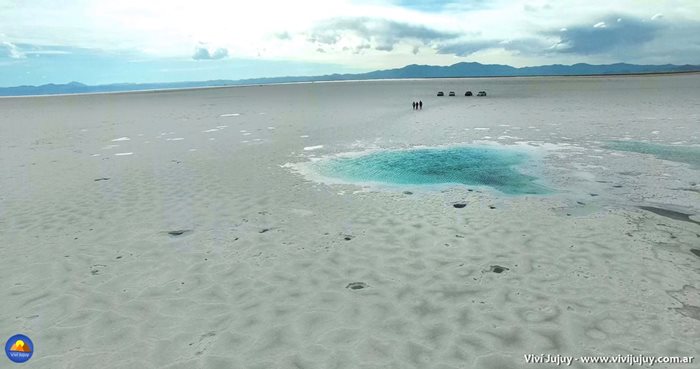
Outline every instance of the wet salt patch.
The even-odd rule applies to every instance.
[[[263,140],[259,138],[258,138],[257,138],[252,141],[258,142]]]
[[[202,131],[204,133],[216,132],[220,130],[218,129],[214,128],[216,129],[210,129]]]
[[[310,136],[308,135],[301,135],[300,138],[307,138]]]
[[[128,137],[122,137],[114,139],[110,140],[113,142],[124,141],[128,141],[131,139]]]
[[[503,127],[510,127],[510,125],[506,124],[501,124],[498,126]]]
[[[490,130],[490,128],[482,127],[476,127],[478,128],[474,128],[474,130],[486,131]]]
[[[499,140],[508,139],[521,139],[523,138],[513,136],[503,135],[498,137]]]
[[[323,148],[325,146],[321,145],[315,145],[317,146],[313,146],[305,147],[302,149],[305,151],[311,151]]]
[[[263,112],[260,112],[259,115],[264,115],[267,113]]]
[[[530,129],[534,129],[538,127],[533,126],[529,126],[526,128]]]
[[[83,132],[87,132],[89,130],[85,129],[82,129],[79,131]]]
[[[102,150],[108,150],[114,148],[119,147],[119,145],[108,145],[103,147],[102,146]]]
[[[93,154],[90,156],[95,157],[101,156],[101,154]]]
[[[192,148],[187,151],[192,152],[197,151],[197,149],[193,148]]]
[[[246,140],[244,140],[239,142],[243,143],[247,143],[250,141]]]
[[[266,128],[269,130],[275,130],[276,128],[271,126]]]
[[[493,137],[489,136],[484,136],[483,139],[490,139]]]
[[[241,130],[238,132],[243,133],[247,132],[247,130]]]
[[[656,135],[660,133],[660,131],[653,131],[650,133]]]
[[[673,142],[670,144],[675,145],[682,145],[686,143],[685,141],[675,141],[677,142]]]
[[[170,138],[166,139],[166,141],[180,141],[185,139],[183,138]]]
[[[222,129],[230,127],[227,125],[219,125],[221,126],[218,126],[215,128]]]
[[[243,136],[248,136],[252,134],[249,132],[245,132],[247,133],[243,133]]]
[[[128,156],[133,155],[133,152],[125,152],[123,153],[116,153],[113,155],[118,156]]]
[[[229,117],[238,116],[241,114],[239,113],[228,113],[226,114],[221,114],[220,117]]]
[[[214,141],[216,139],[214,138],[209,138],[210,141]]]

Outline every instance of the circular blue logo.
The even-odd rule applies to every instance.
[[[10,360],[16,363],[23,363],[27,361],[32,357],[34,350],[34,345],[30,338],[26,336],[21,334],[17,334],[9,338],[5,346],[5,350],[6,354]]]

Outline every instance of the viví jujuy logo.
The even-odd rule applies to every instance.
[[[34,352],[34,345],[30,338],[25,335],[21,334],[17,334],[9,338],[5,346],[5,351],[8,358],[12,361],[16,363],[22,363],[28,361],[32,356]]]

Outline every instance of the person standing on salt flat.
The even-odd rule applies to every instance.
[[[419,109],[422,110],[422,106],[423,106],[422,100],[420,100],[419,103]]]

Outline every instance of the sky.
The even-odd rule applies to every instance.
[[[374,70],[396,68],[411,64],[448,65],[460,62],[474,62],[523,66],[584,63],[603,64],[622,62],[638,64],[700,64],[700,0],[690,0],[314,0],[277,1],[267,0],[0,0],[0,86],[34,85],[75,81],[92,84],[191,81],[366,72]]]

